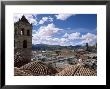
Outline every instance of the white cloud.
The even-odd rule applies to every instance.
[[[59,15],[55,15],[57,19],[64,20],[68,19],[69,17],[73,15],[74,14],[57,14]]]
[[[28,14],[24,16],[26,17],[26,18],[29,22],[30,23],[35,24],[33,25],[37,25],[38,22],[37,21],[33,16],[34,15],[29,14],[31,15]]]
[[[48,22],[53,22],[53,17],[52,19],[49,15],[49,17],[43,17],[39,22],[39,24],[45,24],[43,23],[50,21]]]
[[[67,33],[65,33],[63,37],[66,38],[68,38],[69,34]]]
[[[18,19],[22,19],[20,18],[24,15],[22,14],[14,14],[14,19],[13,17],[15,23],[16,22],[20,20]]]
[[[81,40],[82,38],[82,43],[81,41],[82,44],[89,43],[89,45],[94,45],[95,44],[97,40],[97,36],[93,34],[89,33],[85,34],[87,35],[82,35]]]
[[[41,37],[43,38],[33,39],[33,44],[39,44],[43,43],[43,44],[56,45],[60,45],[64,46],[68,44],[68,40],[64,38],[60,38],[46,37]]]
[[[23,15],[24,15],[29,22],[30,23],[34,24],[32,25],[37,25],[38,22],[37,21],[33,16],[35,15],[29,14],[22,14],[16,13],[18,14],[14,14],[14,22],[20,21],[18,20],[21,19]]]
[[[49,18],[48,18],[50,22],[53,22],[53,18],[49,16]]]
[[[48,20],[48,17],[43,17],[39,22],[39,24],[42,24]]]
[[[88,39],[86,40],[92,39],[96,39],[96,35],[89,33],[85,34],[87,35],[82,35],[82,39]]]
[[[68,39],[71,40],[80,39],[80,33],[79,32],[76,32],[74,33],[69,34],[65,33],[63,37]]]
[[[38,30],[39,35],[42,36],[50,36],[56,33],[61,30],[64,30],[62,29],[56,28],[54,24],[52,23],[53,24],[49,24],[46,26],[41,26]]]
[[[89,33],[82,35],[80,35],[82,34],[78,32],[70,33],[65,33],[63,36],[59,37],[53,37],[53,35],[61,33],[60,32],[60,31],[64,30],[56,27],[55,26],[52,22],[52,24],[48,24],[47,26],[42,26],[36,31],[34,30],[33,34],[33,38],[32,40],[33,44],[39,44],[44,43],[42,44],[57,45],[67,46],[72,45],[85,45],[85,43],[88,43],[89,45],[93,45],[95,44],[97,40],[97,36],[95,34]]]
[[[47,26],[41,26],[35,33],[35,29],[34,31],[33,38],[33,44],[39,43],[43,43],[41,42],[46,43],[50,43],[52,40],[53,42],[58,39],[54,39],[50,38],[53,37],[51,36],[59,32],[60,31],[64,30],[56,27],[55,26],[52,22],[52,24],[48,24]]]

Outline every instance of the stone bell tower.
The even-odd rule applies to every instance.
[[[23,15],[21,19],[19,19],[19,21],[15,23],[14,24],[14,48],[32,48],[32,24],[30,24],[24,15]]]
[[[14,24],[14,66],[16,67],[20,67],[30,62],[31,60],[32,53],[31,55],[32,51],[31,52],[32,48],[32,24],[30,24],[24,15],[23,15],[21,19],[19,19],[19,21],[15,23]]]

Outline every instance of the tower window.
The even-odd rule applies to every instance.
[[[23,43],[23,48],[27,48],[27,40],[24,40]]]
[[[27,30],[27,36],[30,36],[30,32],[31,31]]]
[[[21,35],[24,35],[24,28],[22,28],[21,31]]]

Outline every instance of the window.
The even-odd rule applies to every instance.
[[[21,31],[21,35],[24,35],[24,28],[22,28]]]
[[[27,30],[27,36],[30,36],[30,32],[31,31]]]
[[[27,48],[27,40],[24,40],[23,43],[23,48]]]

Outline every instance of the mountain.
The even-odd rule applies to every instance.
[[[70,50],[75,49],[82,48],[82,46],[81,45],[71,46],[66,46],[54,45],[42,44],[35,44],[37,45],[32,44],[32,50],[55,50],[68,49],[72,49]]]

